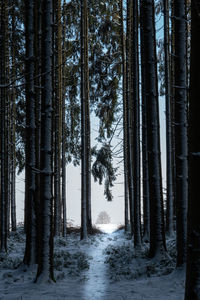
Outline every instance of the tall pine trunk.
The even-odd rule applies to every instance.
[[[17,228],[16,221],[16,136],[15,138],[16,132],[16,102],[15,104],[16,98],[16,94],[15,87],[12,87],[11,92],[11,152],[10,156],[11,164],[10,178],[11,182],[11,227],[12,231],[16,231],[16,226]],[[12,8],[11,35],[11,60],[12,64],[11,71],[12,81],[16,78],[15,55],[15,25],[16,21],[15,12],[15,7]]]
[[[133,138],[132,117],[132,105],[131,101],[132,97],[132,93],[131,72],[131,62],[132,40],[131,38],[132,34],[132,30],[131,26],[132,16],[132,1],[127,1],[127,26],[126,47],[126,91],[127,113],[127,155],[128,167],[127,171],[128,175],[128,185],[129,197],[130,217],[131,233],[133,236],[134,230],[134,202],[133,204],[134,197],[133,176],[133,143],[132,136]]]
[[[167,154],[166,159],[166,163],[167,171],[166,169],[167,187],[167,196],[166,203],[167,201],[166,223],[166,232],[170,237],[173,233],[173,207],[174,203],[173,194],[173,177],[172,154],[172,133],[171,110],[171,94],[170,87],[169,58],[169,5],[168,0],[164,0],[164,42],[165,64],[165,96],[166,118],[166,152]]]
[[[125,232],[128,232],[129,228],[129,223],[128,214],[129,210],[128,208],[129,204],[128,185],[128,163],[127,142],[127,108],[126,87],[126,40],[124,30],[124,26],[123,7],[124,3],[123,0],[121,0],[120,3],[120,8],[121,28],[121,43],[122,63],[122,78],[123,98],[123,147],[124,167],[124,212],[125,228]]]
[[[61,223],[60,224],[61,217],[61,203],[60,180],[60,176],[61,164],[60,162],[61,156],[61,109],[62,95],[61,91],[62,81],[61,74],[62,70],[61,66],[62,62],[62,39],[61,16],[61,0],[55,0],[54,3],[54,35],[55,39],[54,56],[55,60],[54,61],[55,65],[54,66],[54,94],[55,92],[54,109],[55,109],[54,114],[55,119],[54,120],[54,150],[55,148],[54,157],[54,235],[60,235]]]
[[[25,250],[24,263],[28,265],[36,264],[36,219],[35,194],[36,186],[35,165],[36,161],[35,150],[35,98],[34,75],[34,58],[35,60],[34,51],[34,1],[32,0],[26,3],[25,10],[25,19],[26,41],[26,62],[25,66],[26,80],[26,144],[25,148],[26,174],[26,186],[27,190],[26,197],[26,217],[28,221],[26,225],[26,246]]]
[[[161,166],[159,130],[159,125],[158,92],[158,86],[156,70],[157,70],[156,63],[156,53],[154,12],[154,1],[150,0],[142,1],[142,11],[141,15],[142,17],[141,21],[144,34],[144,52],[145,74],[146,103],[147,129],[147,138],[148,160],[149,182],[150,208],[150,256],[154,257],[161,254],[165,249],[165,245],[163,235],[163,223],[162,219],[163,215],[162,198],[162,189]]]
[[[142,176],[143,198],[143,241],[145,242],[149,242],[150,234],[150,214],[149,193],[149,185],[148,164],[147,139],[147,124],[146,113],[147,115],[146,106],[146,98],[145,77],[145,73],[144,52],[144,32],[142,26],[142,22],[140,25],[140,41],[141,45],[140,49],[141,57],[141,77],[142,87],[141,91],[142,97],[142,170],[143,178]],[[141,15],[143,11],[142,5],[142,1],[140,1],[140,15],[142,19],[143,17]]]
[[[131,79],[133,87],[133,92],[131,101],[133,102],[133,126],[132,124],[133,132],[133,166],[134,198],[134,243],[135,247],[141,247],[141,223],[140,216],[141,218],[140,207],[140,111],[139,88],[139,68],[138,45],[138,2],[133,0],[132,25],[132,77]]]
[[[88,65],[87,40],[87,0],[82,0],[81,3],[81,239],[86,239],[88,232],[88,209],[87,211],[88,205],[88,179],[89,181],[88,173],[89,169],[88,168],[89,157],[88,156],[88,137],[87,130],[89,130],[88,124],[88,117],[87,119],[89,113],[88,108],[89,110],[88,104],[89,86],[87,73]]]
[[[66,21],[66,4],[64,0],[63,11],[63,25],[62,30],[63,28],[62,36],[63,40],[62,47],[62,94],[62,209],[63,215],[62,213],[63,222],[62,226],[63,224],[62,232],[64,237],[66,237],[67,231],[67,226],[66,205],[66,140],[65,128],[66,126],[66,116],[65,118],[66,110],[65,98],[66,96],[66,85],[65,70],[66,50],[65,41]]]
[[[199,129],[200,125],[200,110],[199,91],[200,69],[200,55],[199,57],[200,49],[199,39],[200,33],[200,20],[199,16],[200,10],[200,5],[199,1],[191,1],[192,8],[191,15],[191,23],[192,21],[191,30],[191,60],[190,83],[189,112],[189,126],[188,131],[189,153],[189,182],[188,217],[187,247],[187,249],[186,283],[185,300],[199,300],[200,298],[199,286],[200,278],[200,230],[199,221],[200,217],[199,208],[199,179],[198,175],[200,168],[200,133]]]
[[[40,191],[40,208],[40,235],[39,254],[38,269],[36,281],[42,282],[46,282],[50,280],[54,280],[53,269],[53,243],[52,208],[52,168],[51,161],[52,141],[51,137],[52,125],[52,0],[46,0],[42,2],[42,14],[41,18],[42,22],[41,56],[42,83],[41,114],[41,158]]]
[[[0,227],[0,252],[7,252],[7,208],[6,197],[7,199],[6,193],[7,189],[6,185],[8,184],[6,181],[7,174],[6,165],[6,134],[7,136],[6,129],[6,107],[7,99],[6,101],[7,94],[7,90],[6,83],[7,85],[6,72],[6,46],[7,16],[6,12],[7,8],[7,1],[3,1],[0,6],[0,33],[1,31],[0,38],[0,86],[1,84],[0,91],[0,118],[1,122],[0,131],[0,155],[1,159],[0,164],[1,162],[0,168],[1,172],[0,195],[0,205],[1,209],[0,222],[1,222]]]
[[[40,170],[40,157],[41,135],[41,2],[34,0],[34,42],[35,64],[34,74],[35,96],[35,121],[36,125],[35,132],[35,164],[36,170]],[[40,205],[40,173],[36,171],[35,177],[36,175],[35,182],[36,187],[35,192],[35,197],[36,217],[36,232],[39,232],[39,213]],[[36,240],[37,248],[36,259],[38,259],[38,252],[39,238],[37,233]]]
[[[87,179],[86,177],[87,199],[87,229],[89,233],[92,233],[92,224],[91,203],[91,132],[90,117],[90,113],[89,84],[89,66],[88,45],[89,41],[88,36],[88,12],[87,1],[85,2],[84,11],[85,9],[84,16],[85,21],[84,32],[85,39],[84,40],[85,44],[84,49],[84,54],[85,66],[84,70],[85,74],[85,83],[84,81],[85,89],[86,113],[86,144],[86,173]]]
[[[185,10],[185,5],[184,1],[180,0],[174,1],[175,35],[175,149],[176,171],[176,223],[177,245],[177,265],[178,267],[185,263],[186,257],[186,223],[187,208],[188,186],[188,168],[187,157],[188,153],[187,146],[187,94],[186,87],[187,89],[186,80],[186,45],[185,41],[186,33]]]

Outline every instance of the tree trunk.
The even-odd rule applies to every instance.
[[[139,68],[138,45],[138,2],[133,0],[132,27],[132,46],[133,44],[132,53],[132,78],[131,78],[133,86],[133,98],[130,100],[133,101],[133,126],[132,124],[133,132],[133,166],[134,196],[134,243],[135,247],[141,247],[141,223],[140,216],[141,218],[140,207],[140,112],[139,89]]]
[[[175,0],[174,4],[175,32],[175,142],[176,176],[176,223],[177,245],[177,267],[181,266],[185,262],[186,258],[186,221],[187,208],[188,186],[188,172],[187,157],[188,153],[187,148],[187,109],[186,104],[187,100],[186,83],[186,48],[185,37],[186,33],[185,10],[185,6],[184,1],[180,0]]]
[[[132,107],[131,98],[132,94],[131,83],[131,54],[132,48],[131,41],[131,35],[132,29],[131,31],[132,9],[132,2],[127,2],[127,27],[126,48],[126,90],[127,112],[127,152],[128,170],[128,183],[129,197],[130,217],[131,233],[133,236],[134,230],[134,212],[133,201],[134,197],[133,182],[133,160],[132,162],[133,157],[132,136],[133,136],[132,121]]]
[[[63,9],[63,34],[62,32],[63,39],[62,60],[63,63],[62,68],[62,119],[62,202],[63,216],[62,214],[63,220],[63,227],[62,229],[63,237],[66,237],[67,231],[67,227],[66,206],[66,140],[66,136],[65,132],[66,124],[65,116],[66,110],[65,97],[66,99],[66,87],[65,68],[66,52],[65,41],[66,21],[66,4],[64,0]]]
[[[90,114],[89,85],[89,67],[88,46],[88,12],[87,1],[85,2],[84,11],[85,9],[84,16],[85,21],[84,32],[84,37],[85,35],[84,43],[85,41],[84,51],[85,69],[84,67],[85,77],[85,82],[84,80],[85,87],[85,91],[86,111],[86,142],[86,173],[87,179],[86,177],[87,199],[87,229],[89,233],[92,233],[92,225],[91,204],[91,139],[91,133],[90,118]]]
[[[120,3],[120,7],[121,27],[121,43],[122,63],[122,77],[123,97],[123,146],[124,166],[124,205],[125,209],[124,212],[125,228],[125,232],[128,232],[129,228],[129,224],[128,213],[129,212],[128,205],[129,201],[128,190],[128,171],[127,150],[127,110],[126,89],[126,39],[124,31],[124,25],[123,8],[123,4],[124,6],[123,0],[121,0]]]
[[[35,169],[34,171],[36,159],[35,154],[35,98],[34,75],[34,12],[34,1],[32,0],[26,3],[25,8],[25,15],[26,45],[26,54],[25,75],[26,83],[26,145],[25,149],[26,171],[26,177],[25,179],[27,184],[26,205],[26,217],[28,221],[26,225],[26,246],[25,250],[24,263],[28,265],[36,264],[36,210],[35,193],[36,185]]]
[[[173,193],[174,199],[173,208],[174,220],[176,220],[176,200],[175,202],[176,196],[176,179],[175,181],[176,175],[176,170],[175,149],[175,29],[174,8],[174,0],[169,1],[171,2],[170,9],[171,13],[170,18],[171,16],[171,24],[170,45],[170,81],[171,107],[171,113],[172,129],[171,127],[172,133],[172,166],[173,186]]]
[[[16,130],[16,102],[15,104],[16,98],[16,94],[15,87],[12,87],[11,94],[11,158],[10,156],[11,164],[11,215],[11,227],[12,231],[16,231],[16,226],[17,228],[16,221],[16,194],[15,190],[16,184],[16,154],[15,150],[16,146],[16,136],[15,138]],[[11,39],[12,40],[11,45],[11,53],[12,69],[11,73],[12,79],[13,81],[16,77],[15,56],[15,19],[16,21],[15,12],[15,7],[13,7],[12,10]]]
[[[6,144],[6,134],[7,136],[6,127],[6,107],[7,99],[6,101],[7,94],[7,90],[6,86],[7,82],[6,73],[6,43],[7,21],[7,12],[6,14],[7,6],[7,1],[3,1],[0,6],[0,33],[1,31],[0,40],[0,86],[1,84],[0,91],[0,117],[1,122],[0,131],[0,147],[1,153],[0,151],[1,163],[0,167],[1,173],[0,196],[0,201],[1,213],[0,220],[1,224],[0,229],[0,252],[7,252],[7,205],[6,201],[7,197],[6,193],[7,189],[8,182],[6,180],[7,176],[6,161],[6,151],[7,153]]]
[[[51,137],[52,125],[52,53],[52,0],[47,0],[42,3],[42,24],[41,57],[42,79],[42,83],[41,114],[41,166],[40,185],[41,183],[40,191],[41,189],[40,196],[41,196],[40,203],[41,208],[40,219],[40,242],[39,253],[38,270],[36,280],[38,282],[46,282],[50,280],[54,280],[53,269],[53,246],[52,213],[52,170],[51,161],[52,141]]]
[[[54,23],[55,45],[54,52],[55,62],[54,69],[55,75],[54,79],[55,99],[54,103],[55,105],[55,118],[54,127],[55,133],[54,138],[55,136],[54,145],[55,150],[54,157],[54,234],[59,236],[61,227],[60,221],[61,219],[61,204],[60,181],[60,171],[61,167],[60,163],[61,153],[61,107],[62,96],[61,89],[61,75],[62,67],[61,69],[62,59],[62,39],[61,16],[61,4],[60,0],[56,0],[54,3]]]
[[[173,232],[173,205],[174,201],[173,196],[173,181],[172,154],[172,136],[171,109],[171,98],[170,85],[169,62],[169,9],[168,0],[164,0],[164,41],[165,63],[165,103],[166,111],[166,152],[167,154],[166,159],[166,163],[167,171],[166,169],[167,187],[167,196],[166,203],[167,201],[166,223],[166,231],[169,236],[172,236]]]
[[[187,256],[186,279],[185,300],[199,300],[200,298],[199,288],[200,276],[200,246],[199,205],[199,179],[198,175],[200,168],[200,133],[199,129],[200,125],[200,112],[199,89],[200,67],[200,56],[199,58],[200,48],[199,40],[200,32],[200,20],[199,16],[200,12],[200,5],[199,1],[191,1],[192,8],[191,15],[192,29],[191,36],[191,61],[190,84],[189,111],[189,133],[188,137],[189,147],[189,181],[188,217],[187,247]]]
[[[143,241],[145,242],[149,242],[150,232],[150,217],[149,196],[149,185],[148,164],[147,139],[147,134],[146,103],[146,99],[145,78],[145,73],[144,52],[144,32],[142,26],[142,24],[140,24],[140,28],[141,46],[140,50],[141,56],[141,65],[142,87],[142,169],[143,177],[142,181],[143,191]],[[142,14],[143,13],[142,2],[141,0],[140,2],[140,15],[142,19],[141,13]]]
[[[159,138],[159,116],[157,91],[158,87],[156,69],[157,71],[156,64],[155,38],[154,17],[154,2],[151,0],[142,1],[142,17],[141,21],[144,34],[144,52],[145,74],[146,99],[147,125],[147,139],[149,180],[150,209],[150,256],[154,257],[161,254],[165,250],[165,246],[163,237],[162,206],[162,193],[161,164]]]
[[[86,80],[85,75],[85,68],[87,68],[86,63],[86,56],[85,58],[86,51],[85,47],[86,31],[85,33],[86,21],[87,15],[85,15],[87,8],[87,0],[82,0],[81,3],[81,239],[86,239],[87,237],[87,195],[88,197],[87,189],[87,140],[86,131],[87,129],[86,124],[87,102],[86,86],[85,82]]]
[[[34,3],[34,40],[35,62],[35,72],[34,76],[35,94],[35,121],[36,125],[35,134],[35,166],[38,171],[40,168],[40,163],[41,129],[41,2],[35,0]],[[39,232],[39,220],[40,200],[40,173],[36,171],[35,178],[35,182],[36,186],[35,195],[36,219],[36,232]],[[38,255],[39,237],[37,233],[36,242],[37,252],[36,254],[38,262]]]

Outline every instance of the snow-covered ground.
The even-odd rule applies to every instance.
[[[162,261],[160,266],[154,262],[150,262],[144,255],[141,257],[134,252],[133,243],[129,235],[124,235],[123,230],[115,232],[116,225],[111,224],[109,225],[98,225],[105,234],[99,234],[91,237],[86,241],[80,241],[79,235],[75,234],[68,235],[66,239],[62,238],[57,238],[55,242],[55,276],[58,282],[49,284],[35,284],[34,281],[36,269],[25,271],[22,267],[17,268],[23,258],[24,244],[24,237],[19,231],[11,236],[9,244],[9,253],[5,260],[0,258],[0,299],[45,299],[47,300],[56,299],[105,300],[117,300],[124,299],[145,300],[149,299],[160,300],[180,300],[184,299],[184,271],[173,270],[174,265],[171,259]]]

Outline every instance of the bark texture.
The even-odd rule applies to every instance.
[[[186,219],[187,211],[188,185],[188,166],[187,157],[188,153],[187,144],[187,100],[186,67],[186,44],[185,40],[186,34],[185,9],[185,5],[184,1],[178,0],[174,1],[175,35],[175,121],[175,149],[176,171],[176,223],[177,245],[177,266],[181,266],[186,260],[186,235],[187,217]]]
[[[43,90],[42,88],[41,107],[42,115],[41,122],[41,170],[40,181],[41,185],[40,202],[41,209],[40,220],[40,237],[38,269],[36,281],[39,282],[46,282],[50,280],[54,280],[53,271],[53,250],[52,205],[52,175],[51,156],[52,146],[51,142],[52,120],[52,75],[51,77],[52,68],[52,0],[47,0],[42,2],[42,38],[41,42],[42,50],[41,62],[42,74],[42,82]]]
[[[200,71],[200,55],[199,57],[200,49],[199,39],[200,33],[200,20],[199,16],[200,12],[200,5],[199,1],[192,1],[192,10],[191,14],[192,20],[191,47],[191,59],[190,86],[189,109],[189,188],[188,211],[187,256],[186,281],[185,300],[200,300],[200,229],[199,218],[200,220],[199,205],[199,179],[198,175],[200,168],[200,133],[199,129],[200,125],[200,108],[199,93]]]
[[[165,248],[163,233],[163,223],[162,219],[163,215],[162,200],[162,190],[161,169],[161,165],[159,131],[159,125],[158,92],[156,57],[156,52],[154,20],[154,1],[150,0],[142,1],[142,18],[141,20],[144,33],[144,52],[145,74],[146,103],[147,129],[147,138],[148,160],[149,182],[150,210],[150,256],[153,257],[160,255]]]

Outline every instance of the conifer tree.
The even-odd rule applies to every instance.
[[[200,298],[199,290],[200,272],[200,237],[199,214],[199,200],[198,196],[199,192],[199,179],[197,175],[200,167],[200,137],[199,126],[200,120],[199,116],[200,112],[199,91],[200,65],[199,51],[200,51],[199,39],[200,31],[200,20],[199,16],[200,10],[200,1],[191,1],[191,59],[190,82],[189,109],[189,116],[188,139],[189,146],[188,150],[189,162],[189,173],[188,213],[187,242],[187,254],[186,277],[185,300],[191,300],[189,299],[199,300]]]
[[[187,147],[187,97],[186,70],[186,39],[185,6],[185,2],[177,0],[178,1],[174,1],[175,42],[175,56],[174,60],[175,66],[175,93],[174,97],[175,105],[175,151],[176,173],[176,192],[175,196],[176,206],[176,223],[177,245],[177,266],[181,266],[185,262],[186,258],[186,225],[187,221],[186,217],[187,215],[188,179],[188,167],[187,158],[188,152]]]
[[[39,248],[39,253],[38,268],[36,280],[38,282],[46,282],[50,280],[54,280],[53,267],[53,233],[52,210],[52,174],[51,155],[52,145],[51,141],[52,121],[52,49],[52,0],[46,0],[42,2],[41,16],[42,26],[41,53],[41,64],[42,76],[41,81],[43,88],[41,98],[41,153],[40,155],[41,159],[40,170],[41,168],[40,181],[40,212],[39,235],[40,239]]]
[[[157,75],[156,54],[154,10],[154,1],[150,0],[143,1],[141,6],[142,10],[141,17],[142,29],[144,33],[144,53],[145,75],[144,82],[145,80],[146,104],[147,130],[148,167],[149,177],[150,221],[150,256],[153,257],[159,256],[165,249],[165,242],[163,228],[163,223],[162,219],[163,215],[162,210],[163,210],[162,203],[162,192],[161,167],[159,128],[158,89]]]

